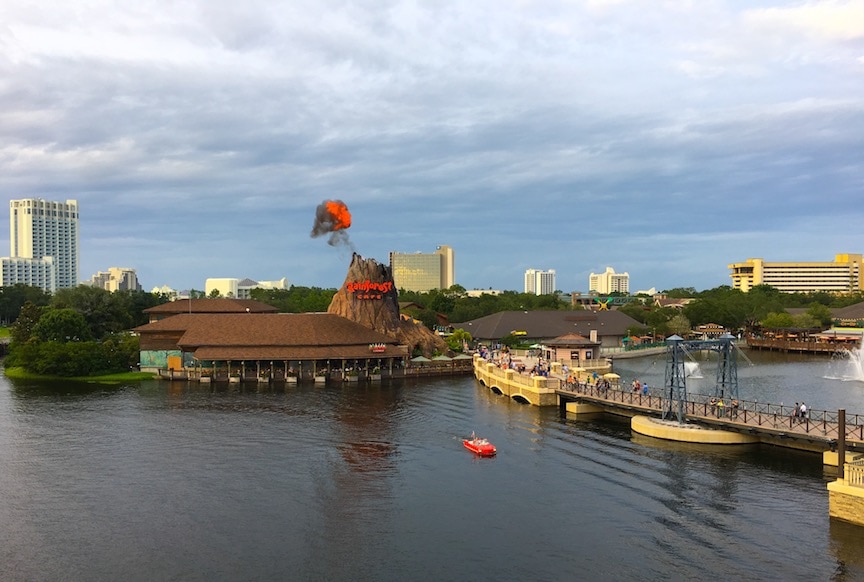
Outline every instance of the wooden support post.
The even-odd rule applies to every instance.
[[[846,428],[845,409],[838,409],[838,437],[837,442],[838,464],[838,479],[843,480],[845,477],[845,468]]]

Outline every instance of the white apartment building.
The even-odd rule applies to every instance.
[[[53,293],[56,289],[75,287],[78,283],[79,253],[79,213],[77,201],[56,202],[35,198],[10,200],[10,256],[0,259],[2,265],[0,286],[12,285],[19,283],[36,286]],[[53,278],[48,272],[53,270]]]
[[[243,299],[251,299],[251,289],[281,289],[286,290],[291,287],[286,278],[275,281],[257,281],[249,279],[225,278],[208,278],[205,282],[205,294],[208,298],[214,290],[218,291],[220,297],[226,298]]]
[[[524,292],[537,295],[553,294],[556,289],[556,273],[555,269],[546,271],[534,269],[529,269],[525,271]]]
[[[111,292],[120,291],[139,291],[143,289],[138,281],[136,271],[130,268],[110,267],[107,272],[99,272],[91,277],[90,284],[92,286],[104,289]]]
[[[861,254],[837,254],[833,262],[767,262],[760,258],[749,258],[745,262],[729,264],[733,288],[746,292],[757,285],[766,284],[786,293],[811,292],[845,293],[864,290],[864,278],[861,273],[864,268],[864,259]]]
[[[38,259],[14,257],[1,257],[0,262],[0,286],[20,284],[37,287],[52,293],[56,290],[56,273],[53,256]]]
[[[589,293],[595,293],[599,295],[605,295],[616,292],[629,295],[629,273],[616,273],[612,267],[607,267],[604,273],[599,274],[591,273],[589,276]]]

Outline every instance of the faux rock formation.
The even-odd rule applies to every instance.
[[[373,259],[365,259],[353,252],[352,260],[344,283],[335,295],[328,309],[328,313],[337,314],[393,338],[412,349],[419,348],[427,358],[436,352],[445,353],[448,347],[445,341],[423,325],[415,323],[412,319],[402,319],[400,315],[397,291],[393,282],[392,273],[388,266],[382,265]]]

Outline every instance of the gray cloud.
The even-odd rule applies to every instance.
[[[287,278],[301,285],[339,286],[350,258],[307,237],[310,217],[323,199],[344,199],[355,217],[350,236],[359,253],[386,261],[388,251],[430,251],[442,243],[457,251],[457,280],[467,287],[520,289],[525,268],[556,268],[562,290],[585,289],[589,272],[608,265],[630,273],[633,287],[712,286],[729,283],[727,263],[758,255],[770,260],[829,260],[840,252],[863,252],[861,237],[840,232],[835,225],[860,223],[859,201],[864,180],[864,108],[860,100],[862,34],[830,23],[848,13],[843,3],[814,3],[817,21],[805,19],[796,3],[748,13],[732,2],[682,5],[660,4],[646,11],[631,3],[497,2],[448,3],[248,2],[137,3],[134,7],[60,4],[43,11],[13,0],[0,31],[0,186],[9,197],[77,198],[82,208],[82,278],[113,265],[136,267],[145,286],[202,287],[206,276]]]

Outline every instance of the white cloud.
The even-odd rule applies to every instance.
[[[788,7],[778,7],[748,10],[742,15],[743,21],[767,34],[801,34],[826,40],[842,42],[864,38],[864,2],[860,0],[830,0],[818,2],[810,2]]]

